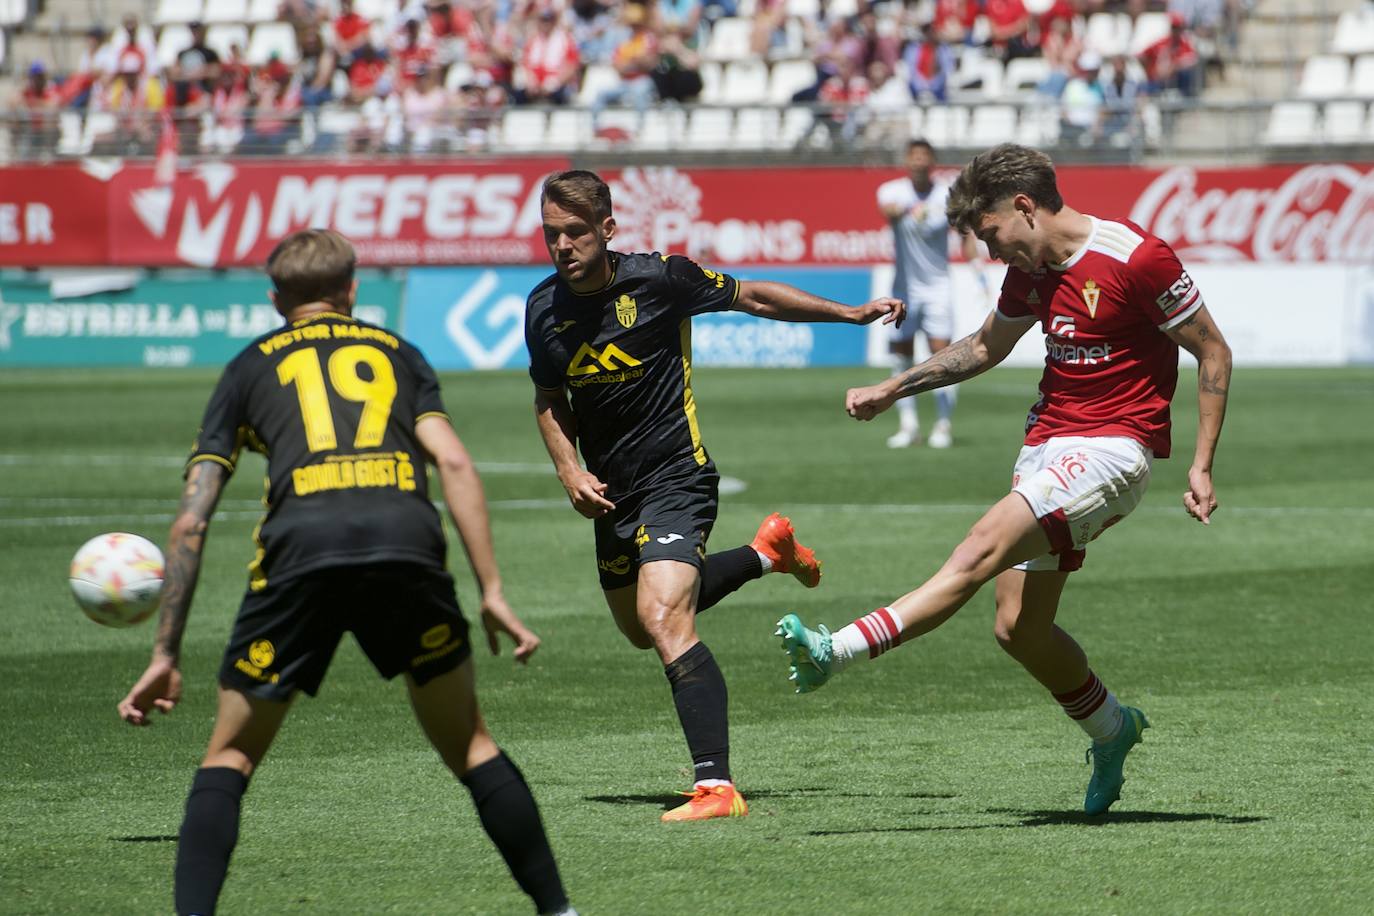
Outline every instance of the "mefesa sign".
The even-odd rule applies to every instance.
[[[546,263],[540,232],[539,191],[543,176],[568,165],[566,159],[548,158],[490,163],[245,161],[203,164],[180,172],[173,183],[160,186],[146,163],[116,168],[102,180],[75,164],[0,170],[0,265],[99,264],[214,267],[260,265],[278,239],[292,230],[315,225],[336,228],[355,241],[362,263],[373,265],[478,265]],[[898,170],[854,168],[682,169],[671,167],[632,167],[603,173],[612,186],[621,249],[672,251],[720,265],[868,265],[891,259],[891,235],[876,211],[875,189]],[[1064,167],[1059,172],[1066,199],[1082,210],[1105,216],[1128,216],[1175,246],[1186,262],[1374,262],[1374,165],[1335,164],[1228,169]]]

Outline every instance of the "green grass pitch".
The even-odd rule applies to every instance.
[[[878,378],[877,370],[702,370],[696,376],[702,433],[721,470],[746,488],[724,497],[713,548],[743,544],[767,511],[785,511],[825,562],[825,580],[814,592],[781,575],[752,584],[698,620],[731,685],[733,770],[753,809],[745,820],[666,826],[657,820],[673,792],[687,787],[688,760],[660,665],[619,637],[597,591],[589,524],[567,507],[534,430],[529,382],[518,373],[445,377],[445,398],[459,431],[483,466],[509,598],[545,640],[529,669],[480,654],[480,694],[493,731],[532,782],[574,903],[586,914],[791,913],[1368,913],[1374,896],[1374,744],[1374,601],[1374,370],[1239,371],[1215,475],[1222,507],[1210,529],[1186,520],[1180,504],[1194,427],[1193,371],[1183,370],[1175,415],[1176,458],[1158,464],[1146,504],[1095,544],[1067,591],[1060,622],[1081,640],[1102,680],[1154,722],[1128,764],[1124,797],[1104,820],[1082,818],[1085,738],[993,641],[990,588],[945,627],[803,698],[790,693],[773,623],[787,609],[836,626],[903,593],[934,570],[983,508],[1005,492],[1036,373],[1002,369],[962,387],[952,452],[884,449],[893,419],[859,426],[841,412],[844,387]],[[162,543],[179,491],[179,466],[215,377],[208,372],[6,371],[0,378],[0,582],[0,913],[170,913],[170,875],[185,792],[210,730],[216,665],[244,584],[262,464],[246,457],[215,520],[185,646],[186,693],[180,708],[145,731],[122,725],[114,706],[145,664],[153,629],[104,630],[79,615],[62,575],[76,546],[100,531],[134,530]],[[224,913],[526,913],[529,908],[480,830],[464,790],[444,771],[412,721],[400,684],[379,682],[355,645],[344,643],[318,700],[300,700],[245,800],[241,836],[222,902]],[[470,575],[451,557],[466,607],[475,607]]]

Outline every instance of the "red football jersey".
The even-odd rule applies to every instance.
[[[1064,264],[1048,265],[1030,273],[1009,266],[996,311],[1002,319],[1038,317],[1046,335],[1046,367],[1040,385],[1040,398],[1028,415],[1025,444],[1038,445],[1055,436],[1125,436],[1140,442],[1162,459],[1170,453],[1170,404],[1177,382],[1178,346],[1163,332],[1185,320],[1203,305],[1199,292],[1169,245],[1130,221],[1090,218],[1094,224],[1088,242]]]

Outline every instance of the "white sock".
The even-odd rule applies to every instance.
[[[934,393],[939,419],[951,420],[953,409],[957,401],[957,385],[937,389]]]
[[[1114,694],[1103,685],[1094,673],[1090,671],[1088,679],[1082,686],[1068,693],[1054,695],[1067,714],[1096,742],[1109,740],[1119,732],[1123,719],[1120,705]]]
[[[733,785],[732,781],[719,779],[705,779],[694,782],[694,788],[704,787],[709,788],[719,786],[726,786]]]
[[[896,405],[899,421],[900,430],[906,432],[916,432],[919,428],[919,423],[914,396],[900,399]],[[892,355],[893,368],[892,372],[893,376],[898,376],[911,368],[914,364],[912,359],[901,355]]]
[[[762,569],[762,574],[767,574],[773,570],[773,564],[770,558],[765,555],[756,549],[754,550],[759,559]]]
[[[832,666],[838,670],[859,659],[872,658],[900,644],[901,620],[890,607],[883,607],[856,620],[832,635]]]

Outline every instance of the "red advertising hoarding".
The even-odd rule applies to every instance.
[[[568,165],[560,158],[487,163],[243,161],[205,164],[180,171],[172,184],[157,184],[151,165],[125,165],[101,181],[75,164],[0,170],[0,265],[96,264],[216,267],[260,264],[283,234],[308,226],[333,227],[354,240],[364,265],[545,263],[537,199],[542,176]],[[1227,169],[1063,166],[1059,171],[1064,196],[1075,208],[1101,216],[1131,218],[1173,245],[1185,261],[1222,261],[1374,263],[1374,165],[1370,164],[1318,164]],[[877,185],[902,173],[894,169],[790,168],[679,169],[672,167],[633,167],[605,172],[614,194],[619,248],[681,252],[715,264],[877,264],[891,257],[891,235],[876,211]]]

